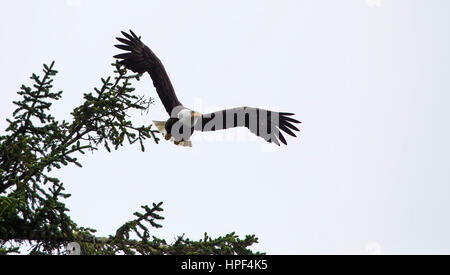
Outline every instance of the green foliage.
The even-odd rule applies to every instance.
[[[18,93],[23,100],[13,102],[17,106],[12,119],[7,119],[9,124],[6,130],[6,135],[0,137],[0,254],[18,253],[21,246],[29,244],[31,254],[65,254],[65,245],[71,242],[79,243],[84,254],[252,254],[248,247],[257,242],[256,236],[248,236],[242,241],[233,233],[214,239],[206,235],[201,241],[191,241],[183,236],[179,237],[171,244],[150,234],[150,229],[162,227],[158,222],[164,218],[160,215],[162,203],[142,207],[144,211],[133,213],[137,218],[122,225],[115,234],[107,237],[96,237],[94,229],[79,227],[70,217],[63,201],[70,196],[65,190],[64,184],[58,179],[50,176],[50,171],[72,164],[83,167],[77,159],[77,154],[83,154],[87,151],[95,151],[102,145],[109,151],[116,150],[127,141],[130,145],[139,142],[142,151],[146,150],[143,143],[147,139],[152,139],[158,144],[157,131],[150,126],[136,126],[129,118],[129,112],[135,110],[147,112],[153,101],[134,94],[134,89],[131,85],[131,80],[139,80],[140,75],[129,75],[126,69],[117,64],[113,64],[115,76],[102,79],[102,86],[91,93],[84,94],[84,103],[73,110],[71,121],[57,121],[50,113],[51,103],[62,98],[62,91],[52,92],[53,77],[57,74],[53,62],[50,66],[44,65],[43,77],[33,74],[31,78],[34,83],[32,87],[22,85]]]

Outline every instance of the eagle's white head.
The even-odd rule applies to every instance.
[[[187,108],[184,108],[178,112],[177,117],[183,125],[184,126],[190,128],[194,127],[198,121],[201,117],[202,116],[201,113],[191,110]]]

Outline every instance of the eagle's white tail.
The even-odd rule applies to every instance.
[[[167,130],[166,132],[165,126],[166,122],[164,121],[153,121],[154,125],[156,126],[158,130],[163,136],[166,140],[167,134]],[[192,143],[190,140],[186,141],[176,142],[173,137],[168,138],[176,145],[186,147],[192,147]]]
[[[153,121],[154,124],[157,128],[159,132],[164,136],[168,133],[167,132],[165,128],[165,126],[166,122],[162,121]]]

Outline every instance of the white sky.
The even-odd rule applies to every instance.
[[[17,99],[16,91],[33,72],[40,72],[42,64],[55,60],[59,74],[55,82],[56,89],[64,89],[64,98],[52,108],[58,119],[70,119],[70,111],[82,102],[82,93],[100,85],[100,77],[111,74],[112,55],[119,53],[113,46],[121,30],[133,29],[151,47],[164,63],[182,103],[201,112],[245,105],[292,112],[303,122],[301,138],[288,138],[289,145],[278,150],[266,146],[263,140],[250,138],[245,131],[207,134],[197,133],[193,149],[180,148],[166,142],[156,145],[149,140],[146,153],[141,153],[138,146],[128,146],[110,154],[104,150],[81,158],[85,168],[67,167],[57,173],[73,196],[67,202],[73,218],[79,225],[94,227],[103,235],[111,234],[144,204],[163,201],[165,206],[163,229],[155,230],[154,235],[172,240],[183,233],[193,239],[200,239],[205,231],[215,237],[234,231],[241,235],[255,233],[261,242],[251,248],[271,254],[388,253],[450,253],[450,169],[450,50],[450,1],[379,0],[241,1],[84,1],[24,1],[0,0],[0,71],[2,78],[2,92],[0,129],[4,129],[14,107],[10,102]],[[149,78],[145,77],[137,86],[139,93],[150,95],[157,100],[148,115],[135,118],[140,123],[149,123],[153,120],[166,120],[166,115]]]

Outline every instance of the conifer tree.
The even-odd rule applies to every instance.
[[[150,140],[158,144],[157,130],[150,126],[137,126],[129,118],[129,112],[136,110],[147,112],[153,100],[135,94],[132,82],[139,79],[140,75],[128,74],[127,70],[118,64],[114,64],[114,77],[101,78],[102,86],[89,93],[84,94],[84,102],[72,111],[71,121],[58,121],[51,113],[52,102],[59,100],[63,94],[62,90],[54,93],[52,83],[57,72],[53,63],[44,66],[42,77],[35,74],[31,76],[33,83],[31,87],[22,85],[19,92],[22,100],[13,102],[17,107],[8,122],[8,126],[4,135],[0,136],[0,254],[10,254],[23,252],[21,247],[28,247],[29,254],[68,254],[67,246],[79,245],[82,254],[148,254],[152,255],[195,254],[253,254],[249,247],[258,241],[254,235],[249,235],[241,240],[234,232],[222,237],[212,238],[205,234],[203,239],[196,241],[191,240],[183,235],[178,237],[172,244],[154,236],[152,230],[161,227],[162,202],[143,207],[139,212],[134,213],[135,219],[125,223],[109,236],[97,236],[94,229],[77,225],[71,218],[64,200],[70,196],[61,180],[51,176],[52,169],[61,169],[68,165],[83,166],[76,157],[89,151],[94,152],[102,145],[110,152],[122,146],[132,146],[137,143],[144,153],[145,141]]]

